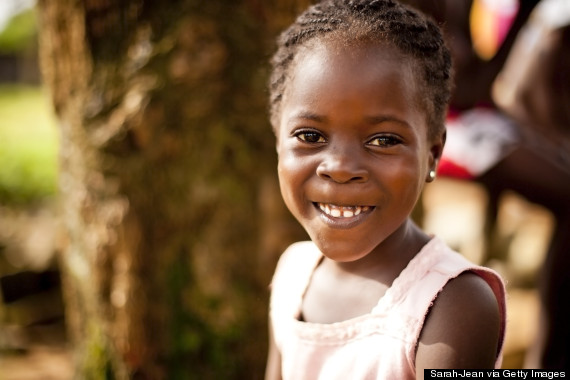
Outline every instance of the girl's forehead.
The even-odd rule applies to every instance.
[[[403,54],[396,48],[386,43],[373,43],[357,40],[351,43],[345,41],[327,40],[321,40],[300,48],[296,58],[297,64],[308,59],[312,60],[317,59],[324,60],[323,64],[329,65],[334,61],[335,65],[341,62],[350,62],[352,63],[365,60],[373,62],[375,59],[379,64],[385,61],[397,61],[401,63],[406,63],[411,60]]]
[[[293,115],[302,114],[320,115],[324,118],[330,117],[338,121],[349,118],[366,119],[370,120],[390,116],[396,117],[423,129],[427,119],[427,115],[419,100],[420,93],[415,74],[410,60],[405,58],[396,50],[388,46],[365,45],[346,48],[321,44],[303,50],[291,68],[291,75],[286,86],[281,111],[281,123],[287,123]]]
[[[396,69],[396,73],[402,76],[415,88],[419,83],[419,78],[413,67],[413,59],[405,55],[396,48],[390,44],[355,40],[350,42],[330,39],[317,40],[300,48],[296,55],[293,63],[290,68],[289,79],[289,85],[291,80],[300,75],[306,75],[309,71],[314,75],[322,74],[328,72],[344,72],[355,79],[385,70],[387,66],[392,66]],[[367,69],[362,71],[363,67]]]
[[[327,42],[309,45],[300,50],[292,66],[288,82],[285,89],[284,100],[293,92],[309,88],[318,84],[320,90],[330,89],[335,91],[368,89],[374,90],[373,85],[397,87],[397,91],[404,92],[409,101],[415,103],[418,94],[418,78],[414,69],[412,60],[404,55],[395,48],[386,44],[371,44],[357,43],[351,46],[342,45],[332,42]],[[377,90],[386,90],[382,88]]]

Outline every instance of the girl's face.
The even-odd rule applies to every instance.
[[[443,146],[442,137],[430,143],[427,139],[426,114],[419,104],[415,77],[409,60],[403,59],[394,49],[371,45],[338,48],[329,44],[320,44],[299,54],[285,91],[277,134],[278,172],[282,194],[288,208],[304,227],[324,255],[338,262],[355,261],[367,255],[404,227],[426,181],[430,170],[434,170]]]

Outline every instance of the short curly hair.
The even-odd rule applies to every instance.
[[[300,48],[307,45],[309,41],[328,39],[342,39],[341,42],[362,41],[393,46],[405,56],[411,59],[422,97],[420,101],[426,112],[426,120],[430,137],[436,136],[445,130],[444,122],[452,84],[452,69],[450,53],[444,42],[442,32],[432,20],[418,11],[392,0],[324,0],[310,7],[298,17],[294,23],[278,37],[278,48],[271,61],[272,69],[269,85],[270,99],[270,116],[274,131],[278,129],[278,121],[282,99],[290,76],[291,67]]]

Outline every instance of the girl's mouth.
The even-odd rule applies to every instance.
[[[370,206],[340,206],[332,204],[320,202],[316,204],[320,210],[328,216],[334,218],[342,219],[347,218],[352,218],[357,216],[361,214],[369,212],[373,208]]]

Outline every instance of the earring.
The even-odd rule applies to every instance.
[[[435,180],[436,176],[436,171],[434,170],[430,170],[429,175],[429,180],[431,181]]]

